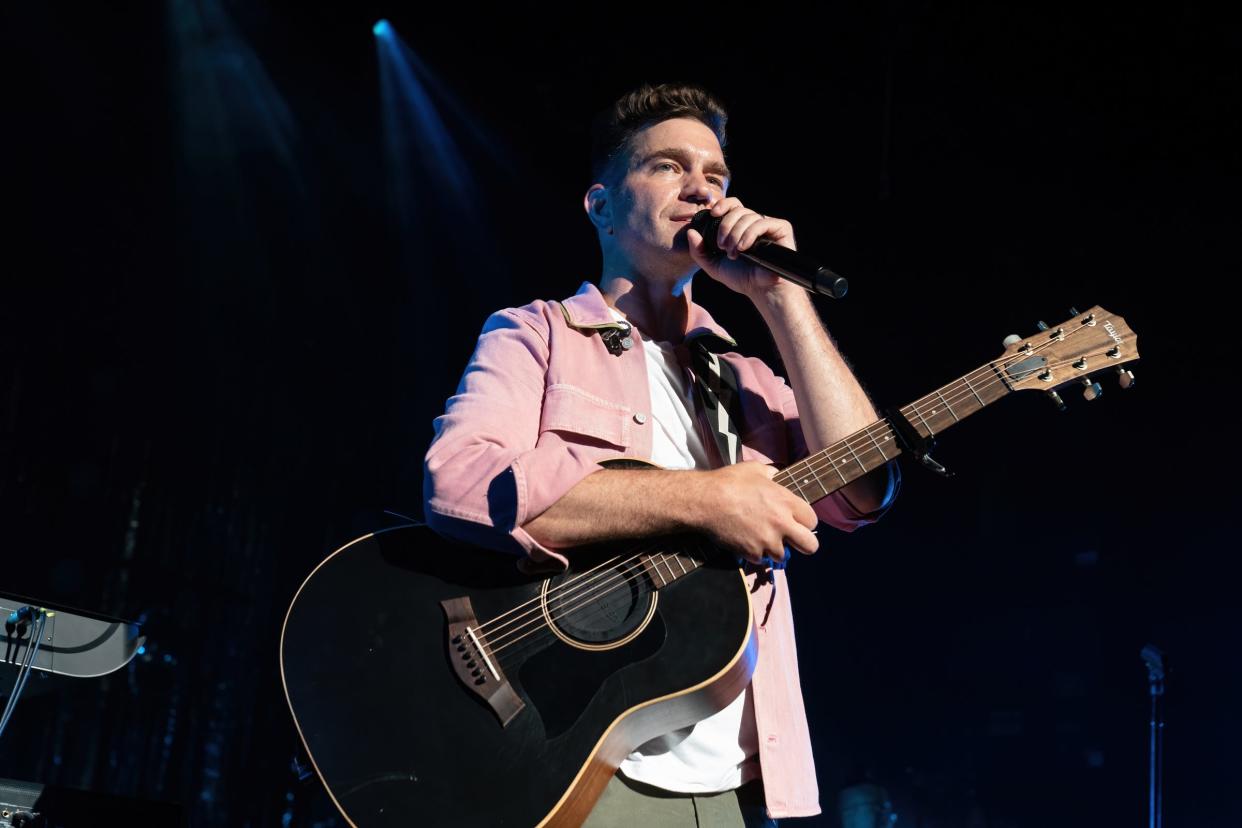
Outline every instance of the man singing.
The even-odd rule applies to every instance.
[[[626,825],[773,825],[775,819],[819,814],[818,793],[798,675],[791,610],[783,566],[788,549],[815,553],[820,520],[846,532],[874,521],[889,506],[897,488],[896,466],[888,463],[811,505],[772,479],[778,468],[822,449],[873,423],[879,417],[822,325],[807,291],[738,256],[761,239],[795,249],[791,222],[758,213],[727,193],[731,177],[724,157],[726,112],[710,94],[695,86],[666,84],[627,93],[597,120],[593,138],[592,181],[582,204],[601,244],[602,266],[597,283],[584,282],[573,297],[500,310],[488,319],[456,393],[439,419],[425,462],[426,517],[431,526],[447,536],[524,555],[526,566],[564,566],[576,545],[689,531],[703,533],[747,562],[758,636],[758,660],[750,685],[719,713],[640,746],[624,760],[585,824],[591,828]],[[734,341],[692,297],[692,277],[700,271],[751,300],[776,341],[789,385],[759,359],[741,356]],[[718,383],[723,375],[737,388],[727,415],[708,410],[698,385]],[[720,219],[717,243],[723,254],[714,258],[688,220],[704,208]],[[661,470],[602,469],[599,461],[621,457],[647,459]]]

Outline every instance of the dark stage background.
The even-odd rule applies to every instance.
[[[1242,676],[1229,456],[1237,440],[1230,404],[1233,304],[1219,287],[1237,275],[1238,30],[1181,5],[1096,15],[929,3],[879,3],[818,14],[653,7],[624,11],[624,25],[568,29],[564,15],[495,17],[477,7],[433,23],[411,5],[176,1],[5,11],[3,59],[6,232],[0,372],[0,513],[5,529],[1,589],[145,621],[150,646],[129,668],[99,680],[34,681],[0,747],[0,775],[186,803],[196,825],[337,825],[326,797],[289,771],[297,740],[280,688],[276,651],[283,612],[300,581],[334,547],[421,510],[421,457],[487,313],[502,306],[565,296],[598,273],[597,245],[579,204],[587,186],[587,123],[594,112],[639,81],[699,80],[729,104],[733,196],[794,223],[801,245],[852,279],[849,299],[819,304],[831,331],[878,403],[903,404],[1000,354],[1001,339],[1097,303],[1124,316],[1140,337],[1137,389],[1122,392],[1110,375],[1095,403],[1067,388],[1068,415],[1035,394],[1019,394],[946,435],[938,455],[958,476],[945,482],[909,465],[901,498],[885,521],[851,536],[824,537],[821,555],[791,565],[803,675],[826,816],[798,824],[832,826],[835,790],[865,777],[889,787],[903,826],[1127,826],[1146,822],[1147,682],[1138,649],[1151,641],[1169,652],[1166,808],[1169,825],[1238,826]],[[747,303],[700,276],[695,293],[753,354],[773,357],[771,342]],[[372,23],[386,15],[409,47],[406,80],[385,107]]]

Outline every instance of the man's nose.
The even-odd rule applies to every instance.
[[[687,201],[709,205],[713,202],[714,194],[712,187],[702,173],[698,173],[691,176],[682,193]]]

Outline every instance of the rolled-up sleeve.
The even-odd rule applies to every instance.
[[[522,527],[543,512],[586,476],[601,468],[592,456],[557,441],[540,444],[540,427],[549,352],[546,325],[542,317],[517,308],[494,313],[487,321],[455,393],[447,402],[445,413],[433,421],[435,435],[424,460],[424,502],[426,522],[440,534],[461,541],[529,557],[538,563],[553,560],[565,565],[566,557],[536,542]]]
[[[876,522],[891,506],[900,488],[901,472],[896,460],[892,460],[871,474],[887,474],[886,492],[882,503],[873,511],[863,512],[852,503],[841,488],[811,505],[821,520],[836,528],[851,532],[860,527]],[[781,377],[773,377],[777,385],[776,394],[786,426],[786,435],[789,442],[791,463],[810,455],[801,426],[794,392]]]

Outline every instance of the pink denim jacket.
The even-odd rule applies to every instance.
[[[469,543],[529,556],[533,561],[567,563],[565,556],[536,542],[522,527],[545,510],[608,458],[650,458],[651,449],[650,395],[641,339],[633,336],[633,347],[614,356],[597,333],[618,326],[596,285],[585,281],[575,295],[561,302],[536,301],[523,307],[500,310],[487,320],[455,395],[448,400],[445,413],[434,421],[435,436],[425,458],[424,494],[426,522],[438,533]],[[811,746],[800,687],[791,609],[784,571],[775,571],[774,578],[751,595],[759,631],[758,660],[752,682],[767,810],[773,819],[820,814]],[[741,459],[784,465],[807,455],[793,391],[760,360],[731,353],[719,355],[735,369],[741,391]],[[880,513],[859,513],[840,492],[816,502],[814,509],[823,521],[846,532],[874,521]],[[709,333],[734,342],[703,308],[690,301],[686,338]],[[718,466],[721,462],[701,413],[704,441]]]

